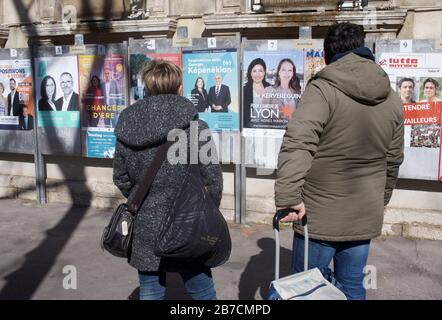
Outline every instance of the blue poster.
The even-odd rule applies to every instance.
[[[115,151],[116,138],[113,131],[106,131],[86,130],[86,137],[87,157],[98,158],[113,158]]]
[[[237,60],[237,49],[218,49],[216,50],[201,50],[183,51],[183,62],[184,96],[191,100],[199,112],[199,118],[207,122],[210,128],[214,131],[239,131],[239,107],[238,74],[239,70]]]

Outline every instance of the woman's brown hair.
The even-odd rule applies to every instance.
[[[145,86],[147,96],[152,96],[164,94],[179,94],[180,88],[182,84],[182,70],[177,66],[169,62],[162,60],[152,60],[145,65],[141,71],[140,74]]]

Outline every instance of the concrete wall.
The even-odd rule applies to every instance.
[[[414,15],[414,25],[412,39],[437,39],[442,38],[442,8],[437,11],[416,11]]]

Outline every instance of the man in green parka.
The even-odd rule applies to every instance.
[[[325,58],[327,66],[314,77],[307,86],[298,108],[287,128],[279,156],[277,178],[275,186],[275,202],[277,208],[294,208],[298,213],[292,213],[281,221],[286,222],[297,221],[307,213],[310,239],[309,248],[309,268],[317,267],[345,293],[348,299],[365,299],[365,289],[363,285],[364,271],[369,251],[370,240],[380,235],[383,223],[384,207],[388,204],[397,179],[399,167],[403,160],[404,129],[403,106],[399,97],[391,88],[388,76],[375,62],[372,52],[364,46],[364,32],[362,26],[346,23],[333,25],[328,31],[324,43]],[[293,269],[295,273],[303,271],[304,248],[303,230],[295,222],[294,227],[295,233],[293,245]],[[328,266],[333,258],[334,263],[333,274]]]

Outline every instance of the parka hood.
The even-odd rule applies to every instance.
[[[360,56],[354,53],[349,53],[330,64],[318,73],[315,77],[327,81],[334,87],[342,92],[354,100],[365,105],[374,106],[384,102],[388,97],[391,91],[389,78],[385,71],[372,60]]]

